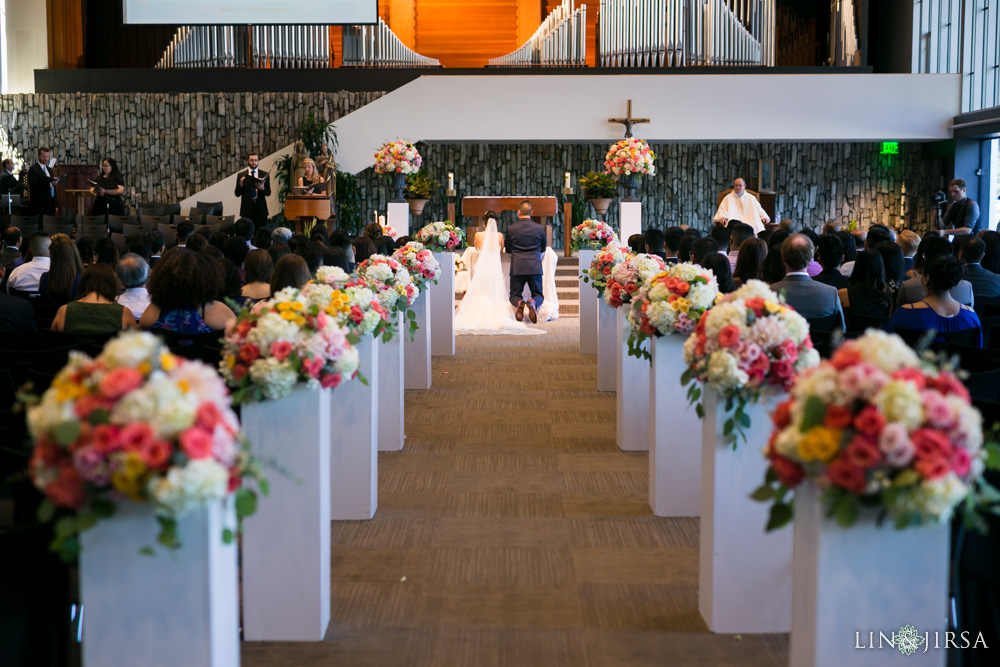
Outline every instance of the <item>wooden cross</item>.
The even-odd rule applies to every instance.
[[[637,124],[650,123],[650,118],[631,118],[632,100],[627,100],[627,113],[625,118],[609,118],[608,123],[619,123],[625,125],[625,138],[629,138],[632,137],[632,125]]]

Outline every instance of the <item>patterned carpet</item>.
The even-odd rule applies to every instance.
[[[243,643],[243,666],[501,666],[787,665],[787,635],[712,635],[697,612],[698,520],[654,518],[647,503],[647,454],[619,452],[615,444],[615,394],[596,392],[596,358],[578,354],[578,319],[563,319],[547,325],[548,336],[459,337],[455,357],[434,357],[434,388],[406,393],[406,446],[400,453],[380,453],[379,510],[369,522],[336,522],[333,528],[332,622],[324,643]]]

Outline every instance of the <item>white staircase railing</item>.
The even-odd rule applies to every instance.
[[[376,25],[345,26],[343,32],[343,67],[401,68],[410,67],[441,67],[440,61],[417,53],[405,45],[391,30],[381,17]]]
[[[586,4],[576,8],[574,0],[563,0],[562,4],[553,9],[530,38],[523,45],[513,52],[489,60],[489,66],[496,67],[553,66],[584,66],[586,62]]]

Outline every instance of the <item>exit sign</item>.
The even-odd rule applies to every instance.
[[[881,145],[881,155],[894,155],[898,154],[899,150],[899,146],[898,142],[883,141]]]

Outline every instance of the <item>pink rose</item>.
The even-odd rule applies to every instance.
[[[323,388],[338,387],[342,380],[342,375],[336,372],[321,375],[320,379],[320,383]]]
[[[133,452],[140,452],[152,442],[153,438],[152,430],[148,424],[144,423],[132,423],[123,427],[120,433],[120,439],[121,445],[126,451]]]
[[[85,499],[83,480],[78,471],[68,461],[59,466],[57,478],[45,486],[44,492],[56,506],[72,509],[80,509],[84,503]]]
[[[952,454],[951,462],[952,468],[956,475],[963,477],[967,476],[971,470],[971,457],[968,451],[963,447],[955,447]]]
[[[786,359],[774,361],[771,365],[771,369],[775,376],[781,380],[784,381],[790,380],[794,375],[794,368],[792,362]]]
[[[926,460],[940,458],[945,460],[949,459],[952,453],[952,449],[951,444],[947,436],[939,431],[925,428],[915,429],[911,435],[912,440],[917,458]]]
[[[212,449],[213,443],[211,435],[203,429],[197,427],[193,427],[182,432],[179,438],[182,450],[192,459],[202,459],[209,458],[212,454]]]
[[[914,448],[906,428],[898,423],[891,423],[886,425],[879,436],[878,443],[879,449],[884,454],[889,465],[899,468],[904,467],[910,463],[914,455]]]
[[[140,451],[140,455],[148,468],[159,470],[165,469],[172,454],[172,450],[171,446],[168,442],[161,440],[150,440]]]
[[[924,409],[927,421],[934,427],[944,429],[949,429],[954,425],[957,416],[954,411],[941,394],[933,390],[926,390],[922,392],[922,396],[924,403]]]
[[[121,449],[121,444],[118,426],[102,424],[94,427],[93,434],[94,447],[103,455],[108,455]]]
[[[291,353],[293,348],[291,343],[287,341],[274,341],[270,347],[270,352],[272,356],[280,361],[285,360]]]
[[[869,405],[864,408],[855,417],[853,423],[854,427],[863,434],[876,436],[881,432],[885,425],[885,418],[881,414],[876,407]]]
[[[101,395],[109,399],[116,399],[138,387],[142,384],[143,378],[142,374],[137,370],[133,368],[122,367],[114,369],[105,375],[100,382],[99,389]]]
[[[255,345],[249,343],[242,346],[239,350],[239,357],[242,362],[248,365],[252,364],[256,360],[260,357],[260,349]]]
[[[303,371],[309,376],[313,378],[318,378],[325,362],[321,359],[312,358],[314,359],[304,359],[302,362]]]

